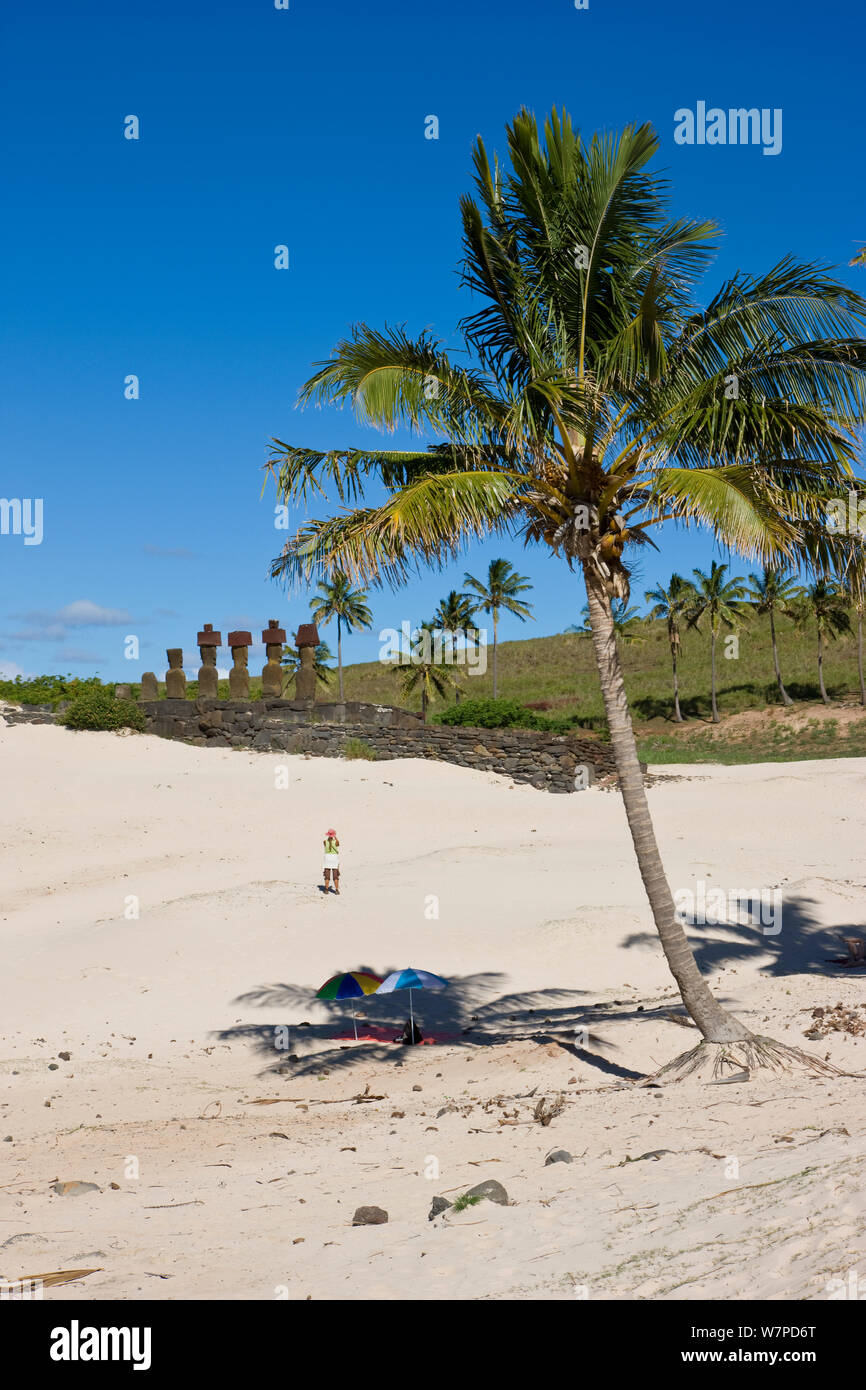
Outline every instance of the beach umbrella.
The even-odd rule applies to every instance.
[[[381,978],[366,972],[356,972],[352,971],[335,975],[324,984],[317,993],[316,998],[330,1000],[354,999],[366,996],[376,992],[382,983]],[[355,1040],[358,1039],[357,1027],[354,1004],[352,1004],[352,1012]]]
[[[421,970],[408,968],[393,972],[378,986],[377,993],[383,994],[405,989],[409,990],[410,1016],[410,1035],[414,1040],[414,1021],[412,993],[416,989],[440,990],[448,987],[448,982],[435,974]]]

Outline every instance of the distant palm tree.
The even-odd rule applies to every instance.
[[[504,559],[497,559],[490,562],[486,584],[467,573],[463,581],[479,599],[473,603],[473,612],[481,610],[493,617],[493,699],[497,698],[497,641],[499,612],[504,610],[524,620],[531,615],[531,606],[517,599],[516,595],[533,587],[526,577],[516,573],[510,563]]]
[[[654,605],[648,615],[650,619],[665,619],[672,658],[674,703],[674,717],[677,722],[683,722],[678,696],[678,659],[681,646],[679,622],[686,620],[688,608],[696,598],[695,586],[677,573],[673,573],[666,590],[660,583],[656,588],[645,592],[645,599]]]
[[[626,600],[614,599],[611,603],[611,608],[615,638],[623,646],[630,645],[644,641],[643,620],[637,607],[628,607]],[[582,611],[583,626],[572,625],[565,629],[565,633],[591,636],[591,629],[589,605],[585,605]]]
[[[445,633],[450,643],[452,656],[456,651],[456,640],[462,636],[467,642],[473,632],[477,636],[474,620],[474,610],[471,598],[465,594],[452,589],[446,597],[440,601],[433,620]],[[459,702],[462,692],[459,684],[455,679],[455,701]]]
[[[432,659],[428,660],[413,658],[412,663],[408,665],[394,664],[394,669],[400,681],[401,693],[405,696],[411,694],[420,689],[422,721],[426,723],[429,704],[438,697],[443,699],[456,682],[456,678],[452,669]],[[420,625],[419,632],[433,632],[437,626],[432,622],[425,622]]]
[[[866,707],[866,681],[864,677],[863,637],[864,606],[866,608],[866,555],[860,545],[851,559],[843,582],[857,615],[857,641],[859,686],[862,706]],[[866,244],[855,253],[849,264],[853,266],[866,266]]]
[[[333,655],[327,643],[321,641],[316,647],[314,653],[314,668],[318,681],[328,687],[333,674],[332,670],[326,663],[333,660]],[[284,681],[284,691],[296,680],[300,664],[300,654],[295,646],[286,645],[283,649],[280,664],[286,672],[286,677]],[[295,643],[297,636],[296,631],[292,636]]]
[[[866,539],[861,538],[848,559],[841,582],[857,615],[857,637],[858,669],[861,703],[866,708],[866,682],[864,676],[863,627],[866,604]]]
[[[741,577],[725,580],[728,565],[713,561],[709,575],[697,568],[692,571],[695,577],[694,596],[688,610],[687,617],[688,626],[700,631],[699,624],[704,617],[709,619],[711,642],[711,687],[712,721],[719,724],[716,687],[716,644],[721,628],[735,629],[749,611],[744,602],[747,592]]]
[[[800,591],[794,576],[790,571],[766,565],[762,575],[750,574],[749,600],[756,613],[769,615],[773,662],[776,679],[783,705],[788,706],[793,704],[783,685],[778,656],[774,617],[777,612],[788,618],[796,617],[796,606]]]
[[[801,629],[814,621],[817,628],[819,687],[823,704],[829,705],[830,701],[825,688],[823,672],[823,651],[825,638],[835,641],[836,635],[851,633],[847,594],[841,585],[834,580],[819,579],[801,590],[797,606],[797,621]]]
[[[331,581],[322,581],[319,586],[319,594],[314,598],[311,613],[314,622],[326,623],[337,617],[337,656],[339,679],[339,698],[342,703],[344,698],[342,652],[342,628],[350,635],[355,627],[368,628],[372,625],[372,616],[366,601],[366,592],[352,589],[345,573],[337,571]]]

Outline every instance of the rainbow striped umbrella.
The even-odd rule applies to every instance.
[[[411,1035],[414,1039],[414,1018],[412,998],[412,990],[419,989],[440,990],[448,987],[448,982],[442,978],[429,972],[412,968],[407,968],[403,970],[392,972],[379,986],[377,992],[382,994],[405,989],[409,991]]]
[[[382,983],[381,978],[366,972],[355,971],[335,975],[324,984],[317,993],[316,998],[330,1000],[355,999],[369,995],[377,991]],[[355,1040],[358,1039],[355,1011],[353,1003],[352,1012]]]

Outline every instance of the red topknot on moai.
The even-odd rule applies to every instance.
[[[267,661],[262,672],[262,697],[280,698],[282,694],[282,683],[283,675],[280,663],[283,646],[286,642],[286,633],[279,625],[278,620],[269,620],[268,628],[262,632],[262,640],[266,649]]]
[[[319,643],[319,637],[316,625],[312,623],[299,625],[295,640],[300,659],[296,679],[296,700],[314,701],[316,689],[315,650]]]
[[[230,699],[249,699],[250,691],[248,664],[248,649],[252,643],[252,636],[250,632],[237,630],[228,634],[228,645],[232,652],[233,665],[229,673],[229,681]]]
[[[205,624],[203,631],[198,631],[197,638],[202,664],[198,673],[198,698],[210,698],[217,699],[219,695],[217,664],[217,651],[222,642],[221,633],[214,631],[212,624]]]

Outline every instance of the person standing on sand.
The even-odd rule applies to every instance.
[[[334,890],[336,894],[340,895],[339,842],[335,830],[329,829],[323,842],[324,850],[323,866],[324,878],[324,891],[328,894],[331,877],[333,874]]]

